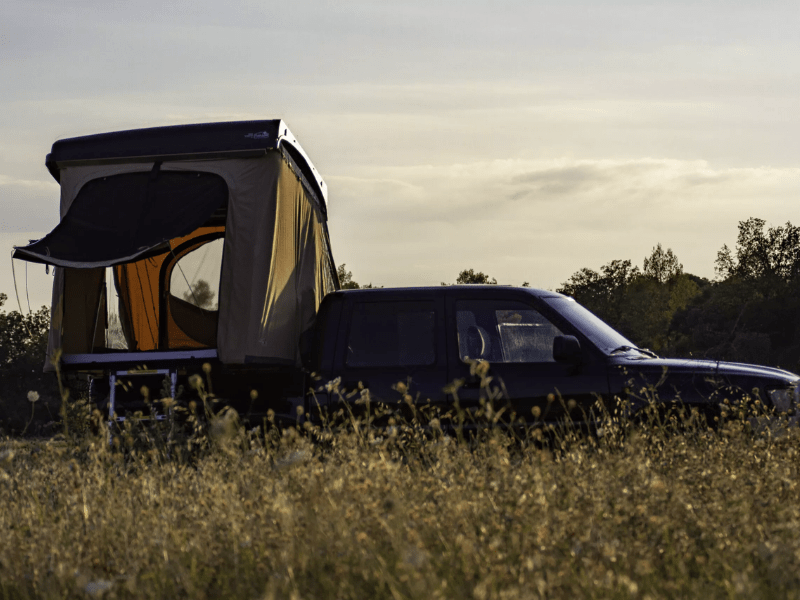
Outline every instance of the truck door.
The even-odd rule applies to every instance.
[[[446,383],[447,365],[444,330],[444,304],[442,294],[415,295],[413,300],[407,299],[408,294],[367,293],[348,295],[342,327],[337,343],[336,372],[341,376],[342,388],[347,392],[358,391],[360,387],[369,389],[371,401],[394,405],[402,404],[404,393],[398,389],[398,383],[405,384],[408,393],[419,404],[430,403],[441,404],[445,399],[443,389]],[[330,395],[330,407],[334,410],[340,398]],[[350,400],[354,401],[360,396],[357,392]]]
[[[489,363],[488,375],[493,378],[490,385],[503,391],[503,398],[495,404],[495,410],[505,406],[519,417],[532,420],[537,412],[544,421],[561,421],[567,416],[576,421],[583,421],[599,395],[608,395],[608,385],[605,364],[594,359],[588,348],[583,348],[583,359],[579,365],[556,362],[553,357],[553,339],[559,335],[576,335],[562,322],[556,325],[548,307],[538,305],[532,296],[530,302],[514,299],[466,297],[450,293],[448,300],[448,335],[452,337],[448,376],[448,380],[462,379],[464,383],[457,393],[462,407],[476,407],[487,392],[480,389],[480,378],[470,374],[470,361],[485,361]]]

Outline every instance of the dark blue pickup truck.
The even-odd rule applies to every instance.
[[[649,350],[641,349],[568,296],[548,291],[490,285],[338,291],[325,297],[317,318],[306,366],[326,381],[339,377],[341,390],[368,388],[372,399],[393,403],[401,399],[396,383],[405,382],[412,398],[444,407],[451,406],[456,392],[461,408],[477,406],[486,392],[473,366],[476,360],[487,362],[492,385],[502,390],[503,400],[519,416],[558,421],[568,416],[575,421],[590,418],[598,400],[628,399],[633,412],[651,401],[695,407],[712,418],[726,398],[733,401],[748,395],[783,413],[793,410],[798,400],[798,375],[774,368],[706,360],[661,358]],[[336,406],[343,394],[322,391],[315,394],[321,405]]]

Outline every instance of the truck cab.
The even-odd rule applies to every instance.
[[[417,403],[435,405],[447,411],[457,399],[461,409],[476,409],[487,396],[486,379],[476,372],[476,364],[483,364],[490,386],[502,391],[501,405],[517,418],[558,422],[567,419],[580,422],[595,421],[603,410],[612,411],[616,401],[625,400],[634,413],[654,401],[667,405],[692,406],[713,420],[723,399],[756,393],[772,408],[786,412],[796,404],[798,376],[786,371],[764,367],[691,359],[666,359],[638,347],[572,299],[551,291],[490,285],[467,285],[417,288],[349,290],[328,294],[321,305],[308,365],[322,383],[339,378],[339,391],[317,386],[312,402],[333,411],[344,399],[357,400],[361,389],[368,389],[371,400],[395,405],[403,402],[407,393]]]

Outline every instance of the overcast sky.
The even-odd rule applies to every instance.
[[[723,244],[734,245],[739,221],[758,216],[773,225],[800,221],[797,204],[800,193],[800,10],[796,3],[767,1],[653,2],[424,1],[402,2],[195,0],[190,2],[2,0],[0,10],[0,241],[10,254],[12,244],[43,236],[58,220],[58,187],[44,168],[44,158],[56,139],[107,131],[191,122],[284,118],[328,182],[331,239],[336,263],[346,263],[358,282],[388,286],[451,283],[463,268],[479,269],[505,283],[554,289],[582,266],[597,269],[613,259],[631,259],[638,265],[657,243],[673,249],[687,271],[712,278],[715,254]],[[44,268],[30,266],[29,289],[33,306],[49,302]],[[13,299],[10,258],[0,261],[0,290]],[[17,263],[18,281],[24,289],[25,263]]]

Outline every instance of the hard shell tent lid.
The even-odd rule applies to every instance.
[[[265,155],[267,151],[280,149],[295,168],[296,174],[319,207],[322,217],[326,218],[327,186],[282,119],[170,126],[98,134],[56,141],[46,159],[46,166],[57,181],[61,182],[61,171],[67,168],[116,164],[153,164],[150,174],[144,173],[126,179],[115,186],[113,181],[93,181],[84,188],[57,227],[43,239],[15,249],[14,258],[66,267],[89,268],[120,264],[158,250],[168,239],[185,235],[202,225],[225,201],[227,194],[224,182],[205,175],[194,182],[191,174],[161,173],[161,166],[178,162],[238,158],[254,158]]]
[[[224,210],[228,195],[228,188],[223,178],[208,173],[162,172],[157,162],[150,172],[146,171],[106,176],[86,183],[58,225],[47,236],[24,247],[16,247],[14,257],[29,261],[65,267],[88,268],[112,266],[169,250],[168,240],[188,235],[206,222],[216,213]]]
[[[166,126],[105,133],[65,139],[55,142],[45,161],[46,166],[56,181],[60,181],[60,169],[67,166],[116,162],[188,160],[238,156],[242,157],[262,155],[266,150],[285,149],[302,172],[324,211],[327,205],[327,186],[308,156],[283,121],[277,119]]]

